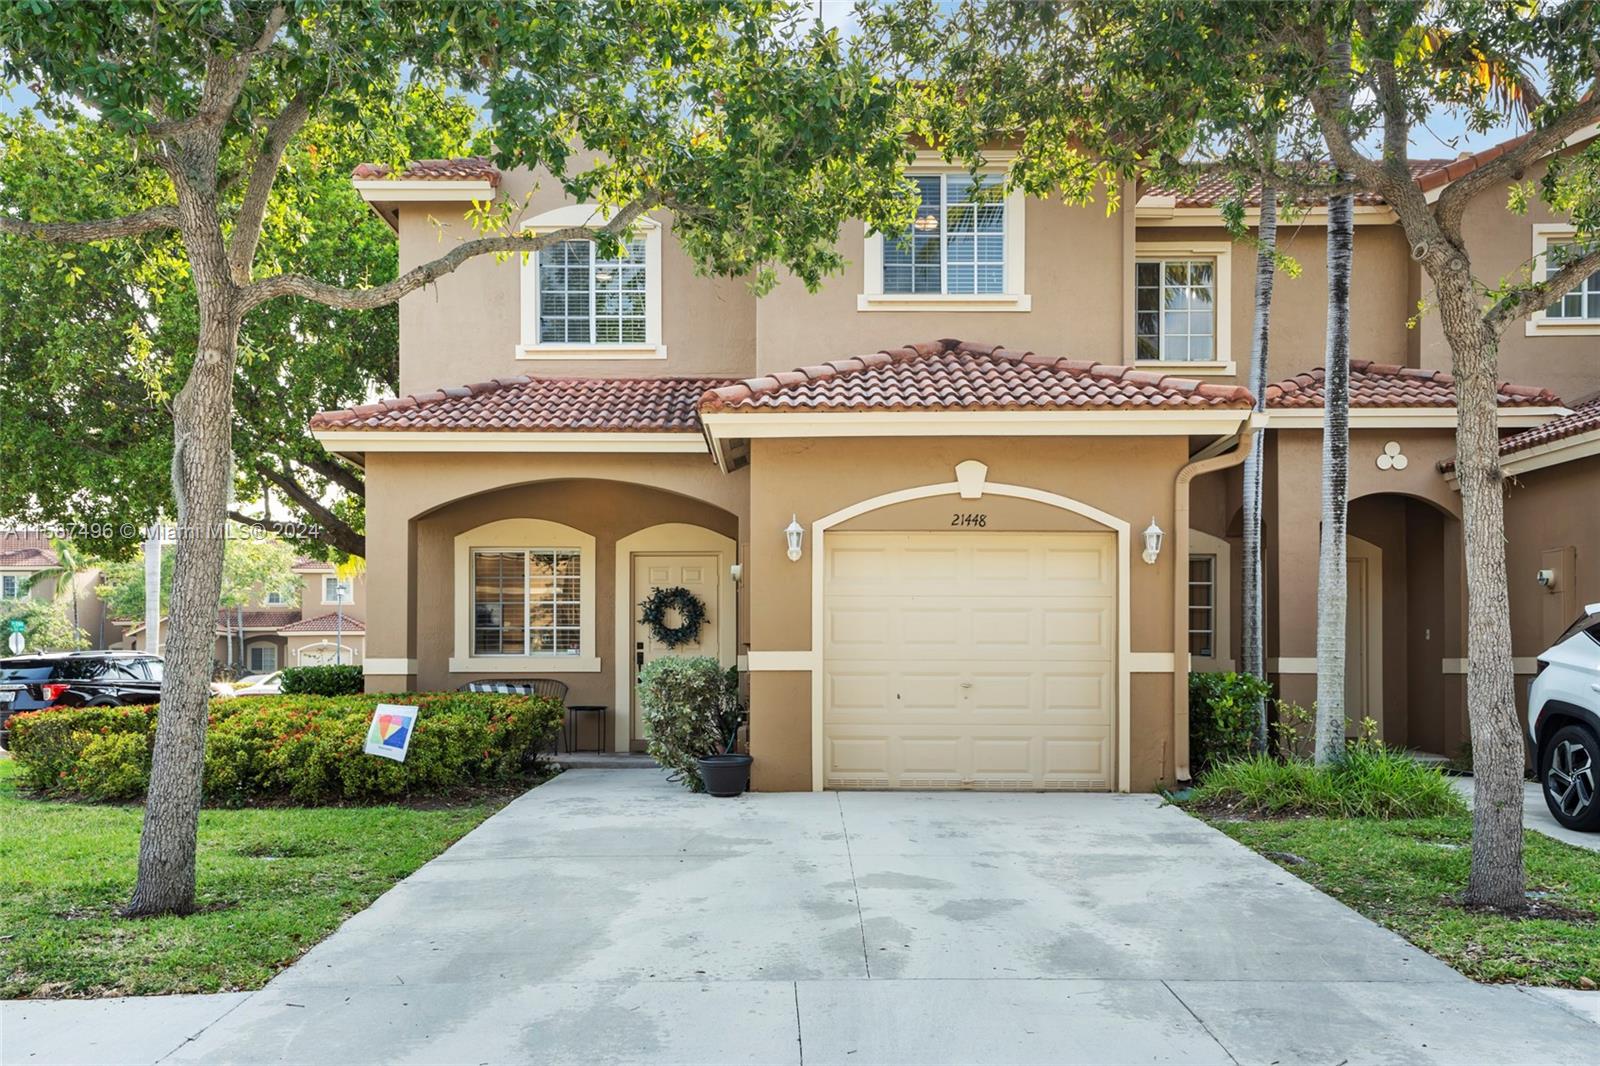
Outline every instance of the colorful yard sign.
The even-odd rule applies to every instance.
[[[371,754],[404,762],[419,709],[414,706],[379,704],[375,709],[365,743],[365,752]]]

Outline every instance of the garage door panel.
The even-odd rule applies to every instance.
[[[1116,539],[1105,533],[1012,534],[972,531],[952,534],[854,533],[830,535],[824,594],[824,767],[828,787],[987,788],[1109,788],[1112,783],[1116,711]]]

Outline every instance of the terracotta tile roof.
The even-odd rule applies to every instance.
[[[56,552],[50,547],[49,538],[41,534],[21,532],[0,532],[0,567],[15,568],[44,568],[57,566],[59,562]]]
[[[709,389],[701,400],[701,411],[772,412],[796,411],[1054,410],[1231,407],[1251,407],[1251,395],[1241,386],[1203,383],[1192,379],[1125,366],[1066,359],[947,339],[880,351]]]
[[[243,626],[248,629],[277,629],[294,622],[299,619],[301,609],[294,607],[248,608],[243,609]],[[218,608],[218,628],[236,628],[239,624],[237,610],[233,608]]]
[[[298,621],[281,627],[277,631],[283,634],[332,632],[339,628],[339,619],[336,612]],[[347,614],[343,617],[342,628],[345,633],[364,633],[365,629],[364,622]]]
[[[1454,378],[1446,372],[1373,363],[1365,360],[1351,360],[1351,406],[1369,408],[1422,408],[1455,406]],[[1272,409],[1319,408],[1323,405],[1324,368],[1319,367],[1267,386],[1267,406]],[[1555,406],[1561,404],[1558,396],[1546,389],[1502,383],[1499,387],[1498,402],[1503,406]]]
[[[634,379],[538,378],[518,376],[381,401],[349,409],[317,413],[310,421],[312,429],[446,431],[680,432],[699,431],[696,404],[705,391],[728,384],[725,378],[675,377]]]
[[[1196,164],[1186,168],[1194,183],[1153,183],[1141,189],[1141,196],[1173,197],[1177,208],[1214,207],[1234,194],[1235,188],[1232,175],[1225,166],[1211,164]],[[1419,159],[1410,161],[1411,171],[1420,184],[1452,165],[1452,161],[1441,159]],[[1354,199],[1357,204],[1367,206],[1384,204],[1383,198],[1375,193],[1364,191],[1356,194]],[[1260,207],[1260,185],[1256,182],[1245,199],[1248,206]],[[1297,196],[1295,202],[1301,205],[1325,202],[1325,198]],[[1308,169],[1307,178],[1316,178]]]
[[[1540,425],[1503,438],[1500,443],[1500,454],[1508,455],[1583,434],[1600,431],[1600,394],[1572,406],[1571,413],[1548,421]]]
[[[334,564],[330,562],[306,556],[298,556],[291,568],[291,572],[312,572],[331,571],[335,569]]]
[[[502,173],[487,157],[476,156],[457,158],[416,160],[408,163],[398,175],[400,179],[452,181],[465,180],[486,180],[498,188]],[[356,180],[370,180],[387,178],[392,170],[387,164],[362,163],[353,170],[352,178]]]

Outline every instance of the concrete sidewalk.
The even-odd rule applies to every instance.
[[[194,1002],[217,1016],[194,1034],[192,1021],[99,1020],[127,1038],[116,1061],[177,1063],[576,1062],[594,1063],[1479,1062],[1570,1061],[1600,1044],[1600,1028],[1551,998],[1508,986],[1479,986],[1203,824],[1149,796],[931,793],[758,794],[725,801],[690,795],[653,772],[575,770],[522,797],[387,894],[266,987],[238,1002]],[[27,1004],[4,1005],[4,1061],[109,1061],[28,1019]]]

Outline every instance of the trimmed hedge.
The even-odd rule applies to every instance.
[[[562,726],[565,712],[560,700],[499,694],[447,692],[326,697],[301,695],[225,698],[211,704],[204,764],[204,797],[211,803],[240,804],[263,799],[285,799],[304,804],[367,800],[430,793],[515,777]],[[158,705],[111,708],[66,708],[16,714],[10,719],[11,747],[23,784],[49,794],[65,794],[103,801],[140,798],[147,787]],[[363,748],[373,708],[380,702],[419,706],[417,723],[405,763],[365,754]]]
[[[364,690],[364,680],[362,667],[355,665],[320,665],[286,668],[282,671],[281,694],[295,694],[329,696],[360,695]]]

